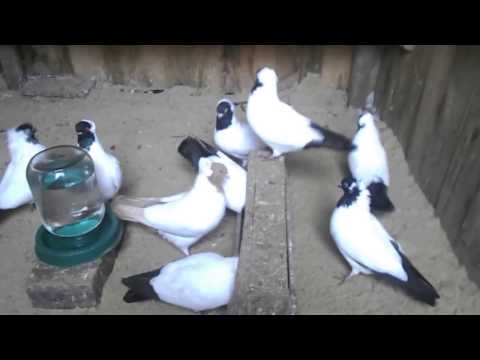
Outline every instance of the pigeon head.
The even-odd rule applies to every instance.
[[[216,130],[220,130],[224,129],[228,127],[232,124],[234,112],[234,104],[230,100],[226,99],[222,99],[217,103],[216,114],[217,112],[216,119]]]
[[[341,182],[338,187],[344,191],[344,194],[337,204],[337,207],[344,206],[349,206],[356,201],[362,191],[366,189],[363,183],[350,176],[344,178]]]
[[[358,188],[358,184],[356,180],[353,177],[349,176],[342,180],[339,186],[344,192],[346,194],[350,194],[354,192],[356,188],[357,190]]]
[[[199,173],[205,175],[212,184],[221,192],[223,191],[223,185],[228,176],[228,171],[225,165],[221,164],[222,163],[215,162],[207,158],[201,158],[199,161]]]
[[[84,132],[88,131],[95,132],[96,127],[94,122],[90,120],[82,120],[75,125],[75,128],[77,133]]]
[[[263,67],[256,71],[256,80],[254,85],[251,91],[253,93],[256,89],[260,87],[265,87],[272,88],[276,89],[278,81],[278,77],[275,71],[272,69],[268,67]]]
[[[75,129],[77,133],[77,141],[79,146],[88,151],[95,140],[95,125],[93,121],[87,120],[82,120],[75,125]]]
[[[214,185],[215,185],[219,192],[223,192],[223,186],[225,181],[228,177],[228,171],[225,165],[222,164],[217,162],[213,162],[211,166],[212,171],[212,175],[208,176],[209,181]]]
[[[37,130],[36,129],[32,124],[28,123],[23,123],[14,129],[14,132],[10,132],[10,136],[8,137],[12,138],[12,136],[18,139],[18,135],[22,136],[25,141],[35,144],[39,144],[38,140],[35,135]]]
[[[358,130],[363,128],[367,126],[368,127],[374,125],[374,116],[373,114],[369,112],[365,112],[360,115],[357,121],[357,124]]]

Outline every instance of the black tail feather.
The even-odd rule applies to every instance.
[[[436,300],[440,298],[438,293],[430,282],[414,267],[410,261],[400,250],[398,244],[392,241],[392,243],[401,257],[402,261],[402,265],[408,277],[408,281],[405,282],[388,275],[386,276],[399,285],[416,300],[429,304],[431,306],[435,306]]]
[[[323,135],[324,139],[321,141],[312,141],[305,146],[305,149],[319,147],[323,147],[330,148],[335,150],[344,151],[351,151],[354,147],[351,140],[345,136],[335,132],[322,127],[312,122],[311,127],[319,131]]]
[[[198,171],[198,166],[199,160],[203,157],[208,157],[216,154],[216,150],[210,145],[206,146],[204,142],[195,138],[189,136],[182,141],[177,149],[180,154],[186,159],[191,162],[192,166]]]
[[[387,186],[382,182],[373,182],[368,187],[370,194],[371,201],[370,206],[371,210],[387,212],[391,212],[395,209],[393,204],[389,198],[387,192]]]
[[[180,144],[178,148],[178,152],[186,159],[190,161],[196,170],[198,171],[198,163],[201,157],[208,157],[214,155],[218,155],[219,150],[201,139],[189,136],[183,140]],[[243,163],[241,159],[235,157],[228,154],[221,152],[239,165],[243,167]]]
[[[153,288],[150,284],[150,280],[155,277],[160,273],[161,269],[162,268],[152,271],[128,277],[122,279],[122,283],[129,288],[126,294],[124,295],[123,300],[128,303],[138,302],[147,300],[158,299],[157,295]]]

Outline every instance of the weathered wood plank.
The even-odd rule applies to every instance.
[[[289,285],[288,256],[289,252],[287,236],[286,213],[286,173],[284,159],[274,160],[265,160],[259,157],[258,153],[250,154],[249,162],[247,200],[243,230],[239,263],[237,273],[234,293],[228,307],[228,314],[268,314],[273,315],[288,314],[292,313],[292,303]]]
[[[0,62],[2,66],[3,76],[6,83],[8,89],[14,90],[18,90],[22,85],[26,78],[23,69],[20,57],[17,50],[14,46],[9,46],[5,45],[0,47]]]
[[[353,107],[360,108],[364,106],[366,98],[371,92],[375,90],[376,83],[384,49],[378,46],[365,46],[356,46],[353,48],[352,61],[352,67],[348,91],[348,105]]]
[[[457,47],[454,62],[450,72],[447,90],[434,125],[434,139],[428,143],[428,148],[425,154],[419,176],[423,181],[423,186],[426,190],[427,195],[434,206],[438,205],[439,196],[443,191],[443,197],[450,192],[442,187],[449,173],[449,169],[458,144],[460,143],[468,109],[479,80],[478,61],[480,61],[480,50],[466,47]]]
[[[22,45],[20,48],[20,56],[25,68],[25,72],[27,76],[67,75],[73,75],[73,69],[70,57],[68,46],[54,45],[42,45],[28,46]]]
[[[435,122],[438,115],[438,110],[445,95],[447,87],[449,74],[453,63],[455,52],[455,46],[438,46],[432,47],[432,60],[429,67],[420,105],[415,121],[415,126],[410,134],[410,138],[406,153],[413,174],[417,176],[421,186],[424,185],[424,178],[418,176],[422,167],[425,154],[428,154],[429,147],[424,145],[435,140]]]
[[[480,85],[472,97],[461,136],[458,143],[443,185],[440,194],[437,209],[442,218],[442,222],[451,240],[456,242],[462,223],[467,215],[468,207],[476,193],[480,177],[480,141],[479,137],[480,129]]]

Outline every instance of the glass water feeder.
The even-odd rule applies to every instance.
[[[103,255],[117,245],[121,238],[124,228],[123,222],[119,220],[102,200],[98,187],[93,162],[89,154],[80,147],[72,146],[55,146],[42,151],[32,158],[27,168],[27,179],[33,195],[34,201],[41,216],[42,224],[37,231],[35,237],[35,251],[38,258],[47,264],[64,267],[77,265],[95,260]]]

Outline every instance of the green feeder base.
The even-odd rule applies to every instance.
[[[35,238],[36,243],[35,252],[39,260],[47,264],[62,267],[70,267],[93,261],[102,256],[115,247],[121,239],[124,231],[124,223],[115,216],[108,206],[107,206],[104,218],[99,226],[87,234],[80,236],[68,238],[54,235],[49,232],[42,226],[38,229]]]

